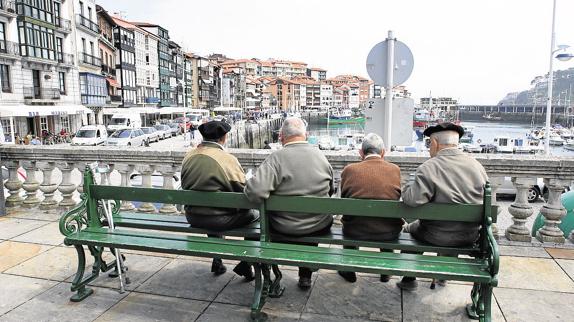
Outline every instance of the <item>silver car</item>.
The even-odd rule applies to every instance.
[[[153,127],[142,127],[141,129],[144,133],[146,137],[147,144],[149,144],[151,142],[159,142],[160,138],[160,135],[157,130]]]
[[[144,133],[141,129],[137,128],[138,129],[132,128],[128,128],[126,129],[121,129],[116,131],[108,137],[107,141],[106,141],[105,145],[110,146],[144,146],[146,138]]]
[[[161,124],[157,125],[154,126],[154,127],[160,136],[160,139],[164,139],[169,138],[172,136],[171,133],[171,129],[169,126]]]
[[[546,188],[545,190],[543,179],[538,177],[536,184],[530,187],[528,191],[528,202],[534,202],[538,200],[542,196],[547,193]],[[511,180],[511,177],[505,177],[504,181],[497,191],[497,195],[516,195],[516,190]]]

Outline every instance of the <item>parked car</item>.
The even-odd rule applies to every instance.
[[[94,146],[104,144],[108,138],[108,134],[105,126],[101,125],[86,125],[88,126],[83,126],[76,132],[74,137],[71,143],[73,145],[85,145]]]
[[[169,124],[165,124],[170,127],[171,132],[171,136],[176,136],[180,134],[179,125],[180,124],[174,123],[167,123]]]
[[[148,145],[151,142],[159,142],[160,138],[160,135],[154,127],[142,127],[141,129],[144,133],[146,137],[146,141]]]
[[[154,127],[160,136],[160,139],[165,139],[169,137],[171,137],[171,129],[169,126],[161,124],[157,125],[154,126]]]
[[[143,131],[139,128],[127,128],[125,129],[121,129],[116,131],[110,135],[105,145],[112,146],[143,146],[145,142],[145,135]]]
[[[538,200],[542,195],[546,193],[546,188],[545,190],[543,179],[538,177],[536,184],[529,188],[528,193],[528,202],[533,202]],[[504,181],[497,191],[497,195],[516,195],[516,190],[511,180],[511,177],[505,177]]]
[[[160,173],[156,172],[151,175],[151,182],[152,188],[163,188],[163,182],[164,178]],[[142,187],[142,175],[138,173],[134,173],[130,175],[130,185],[133,187]],[[173,177],[174,189],[177,190],[181,189],[181,182],[179,176],[174,174]],[[139,208],[143,202],[137,201],[133,201],[134,207]],[[155,209],[160,209],[162,205],[161,203],[154,203]],[[177,209],[181,212],[183,205],[176,205]]]

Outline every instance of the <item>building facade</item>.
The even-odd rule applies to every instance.
[[[115,24],[114,29],[114,37],[116,52],[116,75],[119,85],[118,92],[121,97],[121,107],[132,107],[136,105],[137,89],[136,85],[135,48],[135,33],[130,29],[132,25],[123,19],[114,16],[113,19]]]

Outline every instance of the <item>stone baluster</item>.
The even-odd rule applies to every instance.
[[[68,208],[77,205],[73,198],[73,195],[76,190],[77,185],[72,182],[71,177],[72,172],[75,168],[74,163],[72,162],[62,162],[57,164],[62,174],[62,181],[58,187],[58,191],[62,194],[63,199],[60,201],[59,206]]]
[[[497,195],[498,189],[503,183],[505,179],[504,177],[496,176],[489,176],[489,181],[491,185],[492,204],[494,205],[498,205],[499,207],[498,214],[499,216],[502,211],[502,209],[497,200]],[[498,238],[498,232],[499,234],[498,228],[496,223],[493,223],[492,227],[494,236]]]
[[[80,182],[77,186],[77,190],[81,195],[84,191],[83,187],[84,181],[84,176],[85,168],[88,163],[84,162],[76,162],[75,167],[79,170],[80,174]]]
[[[155,166],[145,165],[136,165],[136,169],[142,176],[142,187],[147,188],[152,188],[151,177],[154,171]],[[151,213],[158,211],[153,204],[148,202],[143,202],[137,210],[138,212]]]
[[[120,173],[121,177],[121,186],[124,187],[129,187],[130,185],[130,176],[134,169],[134,166],[126,164],[117,164],[116,163],[115,168]],[[131,201],[122,200],[121,203],[120,210],[123,211],[130,211],[134,209],[135,209],[135,207]]]
[[[533,178],[524,178],[514,177],[511,179],[516,190],[516,195],[514,203],[507,209],[512,216],[513,224],[506,229],[505,235],[508,240],[514,241],[531,242],[531,237],[530,232],[525,225],[526,221],[533,213],[533,209],[528,202],[528,191],[537,181]]]
[[[544,179],[545,186],[548,190],[548,199],[544,206],[540,210],[545,220],[545,225],[536,232],[536,237],[540,242],[563,243],[565,242],[564,234],[558,226],[561,222],[561,220],[566,214],[566,210],[563,206],[560,197],[564,189],[570,182],[565,180],[553,179]]]
[[[45,210],[53,209],[57,207],[57,203],[54,197],[54,193],[57,189],[58,185],[52,181],[52,176],[55,166],[55,162],[39,162],[38,165],[39,169],[43,172],[43,180],[39,187],[40,191],[42,191],[44,198],[39,206],[40,209]]]
[[[114,164],[108,164],[109,168],[108,172],[104,173],[100,173],[100,184],[103,185],[112,185],[111,180],[111,175],[114,170]]]
[[[26,171],[26,178],[22,186],[22,187],[26,192],[26,197],[22,204],[22,207],[29,208],[33,208],[37,206],[40,202],[38,195],[38,191],[40,184],[36,178],[36,161],[23,161],[22,166]]]
[[[5,185],[10,195],[6,199],[5,203],[6,207],[17,207],[22,203],[23,199],[20,194],[23,183],[18,179],[18,170],[20,165],[19,161],[8,161],[4,164],[7,168],[9,173],[9,177]]]
[[[174,189],[174,175],[176,171],[175,167],[171,166],[163,166],[158,168],[158,171],[162,174],[163,178],[163,189]],[[172,204],[163,204],[159,211],[161,213],[177,213],[178,211],[176,206]]]

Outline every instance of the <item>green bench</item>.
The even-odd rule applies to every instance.
[[[60,231],[66,236],[64,244],[76,247],[78,258],[78,269],[71,288],[76,293],[71,297],[71,301],[81,301],[94,292],[86,286],[102,273],[116,268],[115,261],[107,263],[101,258],[105,248],[128,249],[213,258],[240,260],[254,263],[256,277],[251,316],[253,320],[265,319],[261,310],[267,297],[280,297],[282,293],[280,265],[362,272],[389,275],[422,277],[473,282],[474,286],[471,293],[472,303],[466,308],[470,317],[490,322],[492,289],[496,285],[499,261],[497,245],[490,226],[496,219],[497,208],[491,205],[490,186],[485,186],[484,205],[460,205],[430,204],[416,208],[409,207],[400,202],[394,201],[273,196],[260,206],[250,203],[243,194],[120,187],[95,185],[91,171],[88,167],[84,175],[84,192],[81,203],[62,217],[60,221]],[[332,228],[331,233],[323,236],[305,237],[270,236],[267,215],[268,211],[284,211],[338,214],[394,218],[448,220],[481,223],[482,227],[479,241],[473,247],[438,247],[417,242],[404,233],[397,241],[387,242],[359,241],[345,238],[340,229]],[[119,211],[120,200],[240,208],[255,208],[260,210],[261,221],[244,228],[217,233],[227,236],[242,237],[256,240],[219,239],[205,236],[209,231],[189,227],[184,216],[145,214]],[[294,241],[437,253],[442,256],[433,256],[320,247],[289,244],[282,241]],[[101,200],[112,200],[115,229],[108,229]],[[84,245],[95,259],[90,275],[84,276],[85,264]],[[456,255],[469,255],[461,259]]]

